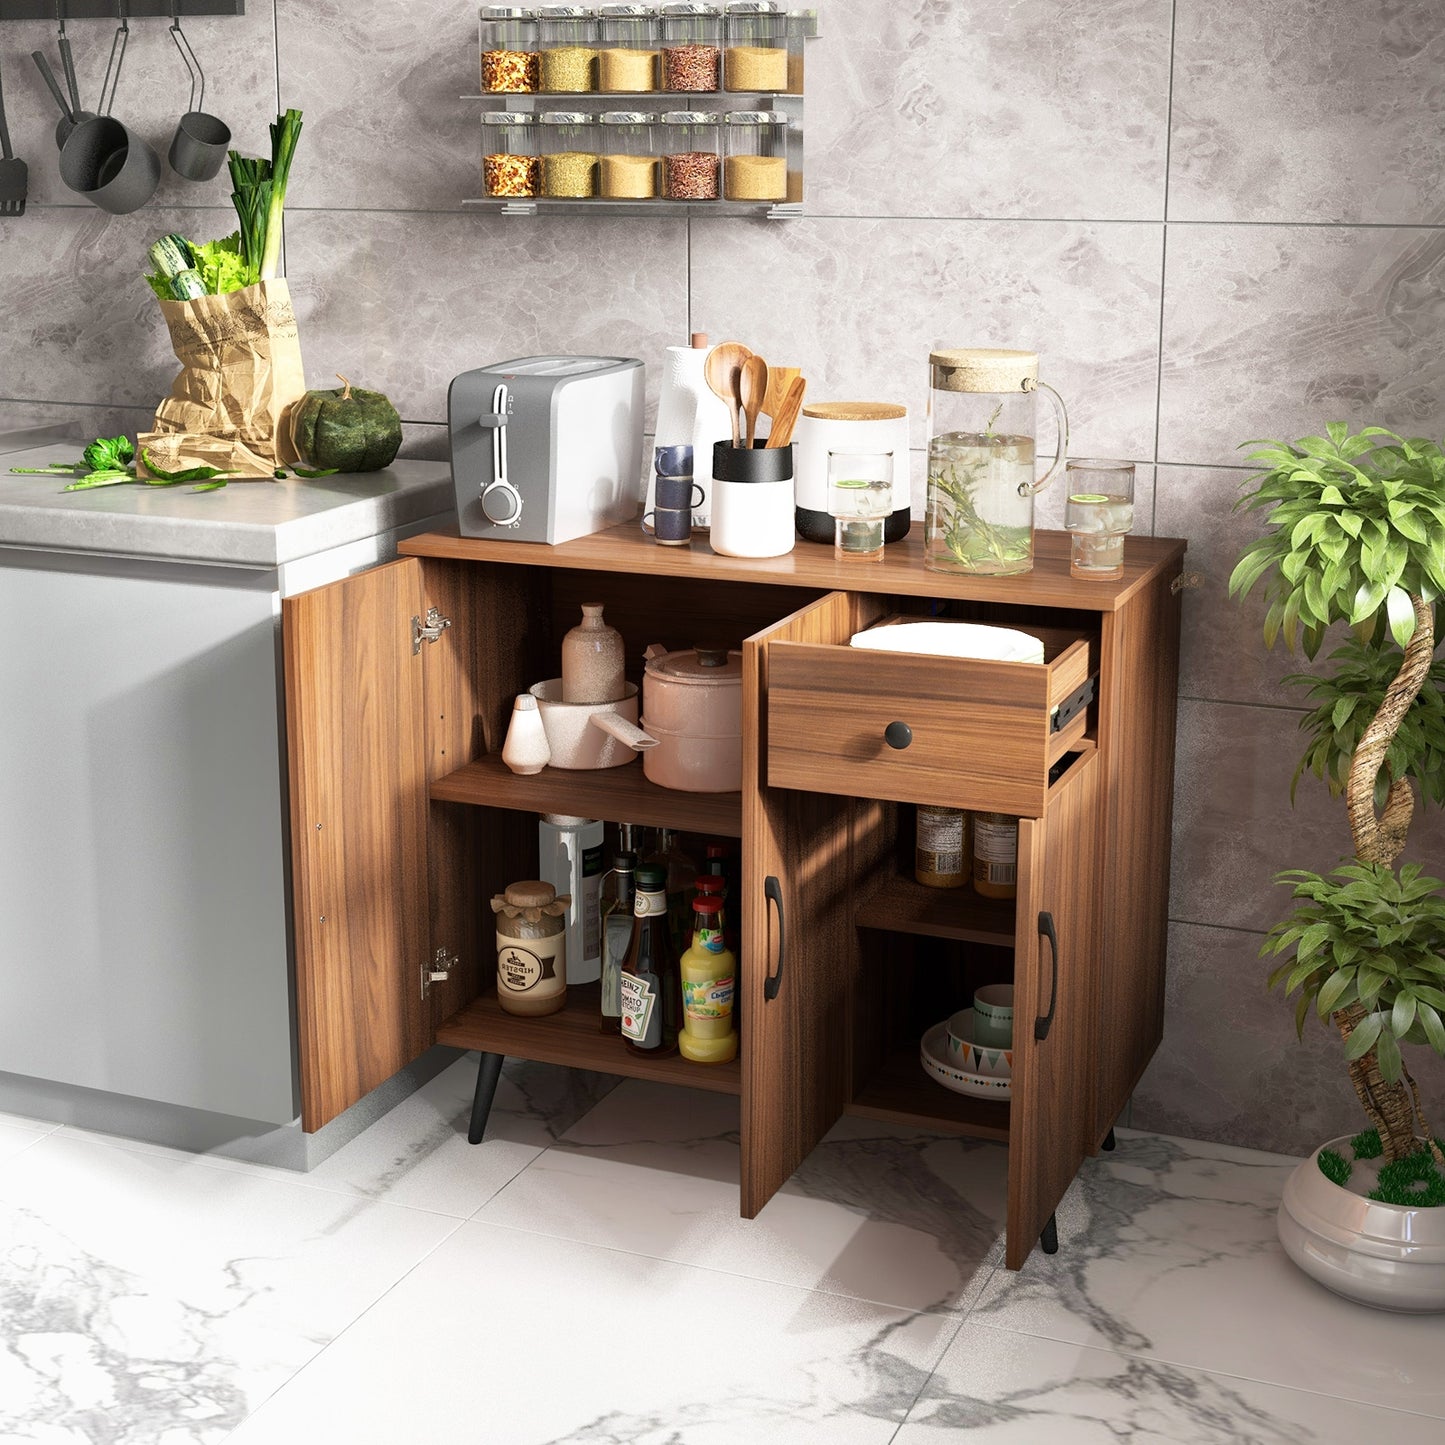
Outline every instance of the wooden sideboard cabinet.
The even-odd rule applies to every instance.
[[[843,1113],[1008,1143],[1007,1265],[1017,1269],[1041,1236],[1053,1247],[1053,1211],[1084,1158],[1102,1147],[1162,1034],[1182,541],[1131,536],[1123,579],[1104,583],[1070,579],[1066,534],[1039,533],[1035,571],[1008,579],[928,573],[917,535],[888,548],[883,564],[848,564],[807,543],[778,560],[729,560],[705,545],[665,550],[627,526],[554,547],[427,534],[402,543],[402,559],[283,602],[303,1123],[313,1131],[436,1043],[739,1094],[741,1102],[741,1214],[753,1218]],[[741,840],[740,1057],[722,1067],[640,1058],[598,1028],[596,985],[571,989],[565,1011],[539,1020],[510,1017],[496,1004],[490,897],[537,868],[536,814],[560,812]],[[499,759],[513,696],[557,672],[561,636],[594,599],[625,638],[635,679],[646,647],[724,640],[744,650],[744,782],[740,794],[688,794],[650,785],[640,767],[513,776]],[[925,801],[1020,817],[1017,900],[922,888],[912,878],[912,806]],[[1015,986],[1015,1049],[1010,1102],[955,1095],[923,1073],[917,1048],[923,1029],[964,1005],[977,984],[1011,978]],[[895,616],[953,617],[1027,628],[1045,641],[1043,665],[956,660],[850,649],[852,633]]]

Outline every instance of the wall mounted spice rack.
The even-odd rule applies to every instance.
[[[816,10],[793,10],[764,0],[759,3],[572,6],[487,6],[480,11],[480,90],[461,99],[481,106],[481,195],[464,199],[463,208],[515,216],[593,211],[605,214],[682,214],[791,220],[803,214],[804,152],[804,43],[820,34]]]

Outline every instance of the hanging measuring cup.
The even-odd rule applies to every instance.
[[[175,0],[172,0],[170,35],[187,68],[191,83],[190,96],[186,111],[179,120],[168,154],[169,163],[173,171],[182,178],[198,182],[209,181],[219,173],[232,139],[231,129],[216,116],[204,112],[205,82],[204,74],[191,46],[181,29]]]
[[[998,575],[1032,571],[1034,498],[1064,467],[1069,427],[1063,400],[1053,388],[1038,380],[1038,353],[1012,350],[962,349],[931,353],[930,428],[924,563],[928,570]],[[1058,421],[1058,453],[1044,474],[1035,478],[1036,394],[1041,390],[1050,395]]]

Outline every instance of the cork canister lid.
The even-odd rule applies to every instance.
[[[932,385],[937,390],[984,393],[1029,391],[1038,381],[1038,354],[1030,351],[999,349],[966,348],[931,352]]]
[[[814,419],[838,421],[876,421],[904,419],[907,415],[907,407],[900,404],[877,402],[824,402],[803,406],[802,415]]]

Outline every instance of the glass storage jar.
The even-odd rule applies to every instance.
[[[566,912],[571,900],[569,895],[557,896],[554,885],[540,880],[526,880],[508,885],[503,894],[490,899],[496,918],[497,972],[497,1002],[504,1011],[523,1016],[541,1016],[564,1009],[567,995]]]
[[[542,92],[567,93],[589,92],[596,89],[598,24],[594,11],[580,6],[553,6],[536,11],[540,38],[539,88]]]
[[[603,5],[599,10],[600,45],[597,62],[597,90],[606,93],[641,93],[654,91],[657,87],[659,52],[653,11],[647,6],[636,4]]]
[[[804,92],[804,73],[805,41],[818,35],[818,12],[815,8],[789,10],[788,15],[788,76],[787,93],[801,96]]]
[[[495,198],[536,198],[541,192],[541,164],[538,154],[537,127],[533,116],[512,112],[493,112],[482,115],[483,171],[484,196]]]
[[[651,117],[641,112],[603,112],[600,118],[601,136],[597,193],[608,199],[651,199],[657,195],[658,163],[653,153]]]
[[[662,159],[662,195],[668,199],[684,201],[716,200],[720,193],[721,155],[721,128],[719,116],[711,112],[677,111],[660,115],[658,146]]]
[[[535,93],[539,87],[538,26],[532,11],[514,6],[489,6],[480,8],[480,56],[481,88],[484,93]]]
[[[671,92],[716,92],[720,87],[721,50],[723,35],[723,19],[721,11],[714,6],[700,3],[664,4],[661,14],[661,67],[662,89]]]
[[[542,196],[550,198],[587,198],[595,195],[597,164],[597,121],[592,115],[574,112],[543,112],[538,118],[541,129]]]
[[[784,201],[787,197],[788,185],[787,137],[788,117],[775,111],[729,112],[723,117],[726,136],[725,199],[740,201]]]
[[[731,92],[786,92],[789,79],[789,19],[782,6],[770,0],[746,0],[728,5],[726,16],[726,41],[724,57],[724,88]]]

